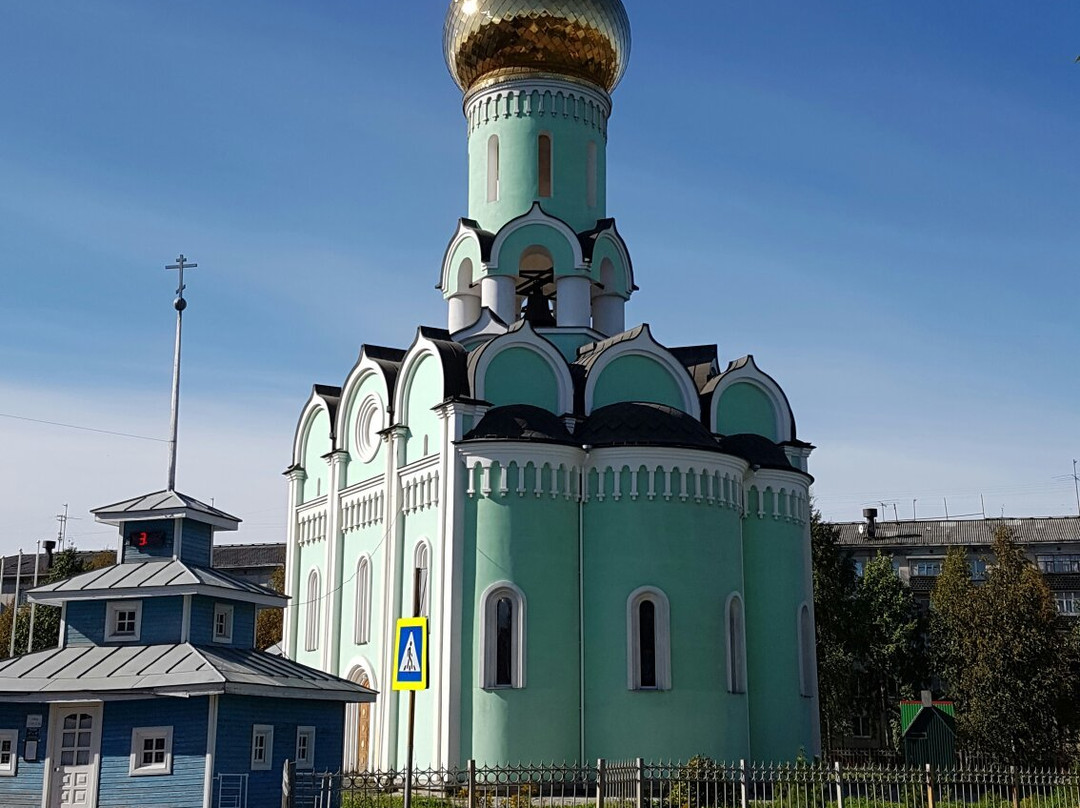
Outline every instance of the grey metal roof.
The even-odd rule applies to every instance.
[[[1080,542],[1080,517],[1033,517],[997,519],[905,521],[878,521],[875,539],[865,536],[865,522],[838,523],[841,544],[861,548],[874,548],[966,545],[989,546],[992,542],[995,529],[1003,525],[1011,529],[1018,543],[1022,545]]]
[[[111,524],[139,519],[163,519],[177,517],[193,517],[222,529],[235,530],[242,520],[223,511],[180,492],[172,490],[162,490],[91,510],[98,521]]]
[[[87,697],[99,700],[167,695],[174,696],[228,694],[354,702],[374,702],[376,691],[295,662],[254,650],[199,646],[184,643],[146,646],[67,646],[0,661],[0,698],[9,701],[48,701]]]
[[[219,569],[231,569],[261,567],[275,567],[284,565],[286,558],[286,548],[283,542],[277,543],[240,544],[232,545],[214,545],[212,552],[212,567]]]
[[[33,601],[55,605],[72,600],[94,600],[167,595],[203,594],[250,602],[266,606],[283,606],[287,598],[264,587],[214,569],[189,565],[177,559],[120,564],[78,575],[68,579],[36,587],[28,592],[28,597]]]
[[[13,582],[16,575],[16,569],[19,565],[19,555],[6,555],[3,560],[3,580]],[[35,566],[35,554],[31,552],[22,554],[22,565],[20,569],[20,578],[24,579],[33,577]],[[45,579],[50,573],[47,554],[43,552],[39,554],[38,568],[39,579]],[[77,551],[78,558],[85,562],[105,550]],[[106,551],[115,554],[115,549]]]

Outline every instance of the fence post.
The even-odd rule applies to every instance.
[[[644,793],[644,763],[643,758],[636,758],[636,808],[644,808],[645,804]]]
[[[1015,765],[1011,765],[1010,770],[1012,777],[1011,791],[1012,803],[1013,808],[1019,808],[1019,779]]]
[[[282,799],[281,804],[282,808],[293,808],[293,773],[291,767],[290,761],[286,760],[283,766],[282,779]]]
[[[475,808],[476,804],[476,796],[475,792],[476,780],[476,764],[475,759],[469,759],[467,763],[467,768],[468,784],[467,788],[468,800],[468,808]]]
[[[925,767],[925,778],[927,797],[927,808],[934,808],[935,800],[935,794],[932,768],[930,763],[927,763]]]
[[[741,798],[741,808],[748,808],[749,803],[748,794],[748,786],[747,767],[745,759],[740,759],[740,776]]]
[[[596,808],[603,808],[604,804],[605,774],[605,760],[601,757],[597,762],[597,781],[596,804]]]
[[[844,808],[844,800],[842,780],[842,769],[840,761],[836,761],[834,764],[835,778],[835,791],[837,808]]]

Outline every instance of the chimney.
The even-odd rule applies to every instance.
[[[56,540],[43,540],[42,546],[47,556],[47,568],[51,568],[53,561],[53,554],[56,544]]]
[[[876,520],[878,513],[877,508],[863,508],[863,515],[866,521],[866,534],[868,538],[873,539],[876,537]]]

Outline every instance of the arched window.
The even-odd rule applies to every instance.
[[[493,135],[488,139],[487,148],[487,202],[496,202],[499,198],[500,166],[500,152],[499,139],[497,135]]]
[[[305,637],[305,650],[313,651],[318,649],[320,622],[321,594],[321,584],[318,570],[314,569],[309,573],[307,591]]]
[[[732,693],[746,693],[745,670],[745,639],[743,605],[741,597],[738,593],[733,593],[728,599],[726,614],[727,632],[727,661],[728,691]]]
[[[538,141],[538,197],[543,198],[548,198],[552,196],[552,139],[550,134],[539,134]]]
[[[504,581],[490,586],[483,594],[480,613],[481,623],[482,651],[480,661],[480,684],[484,689],[519,688],[525,687],[526,654],[526,605],[524,593],[512,583]]]
[[[368,643],[370,639],[371,609],[371,563],[367,556],[362,556],[358,562],[356,576],[356,592],[354,636],[355,644],[359,645]]]
[[[590,141],[587,148],[587,164],[586,168],[587,198],[587,205],[594,208],[597,205],[598,193],[598,151],[596,141]]]
[[[426,541],[420,541],[416,546],[414,556],[414,604],[417,616],[429,617],[429,592],[430,574],[429,565],[430,551]]]
[[[814,639],[808,605],[804,603],[799,607],[798,622],[798,639],[800,683],[800,694],[805,697],[812,697],[814,693]]]
[[[627,602],[627,636],[628,688],[632,690],[666,690],[671,688],[669,603],[665,593],[653,587],[641,587],[631,594]]]

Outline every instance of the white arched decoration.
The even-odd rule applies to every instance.
[[[325,399],[317,392],[313,392],[300,415],[294,437],[292,461],[294,465],[302,466],[312,423],[316,416],[321,412],[326,412],[333,432],[331,436],[331,449],[337,448],[334,444],[333,436],[341,434],[336,429],[336,420],[330,418],[331,408]],[[340,407],[337,414],[340,418]]]
[[[526,684],[527,658],[527,605],[525,596],[521,589],[510,581],[500,581],[490,585],[482,594],[480,602],[480,629],[481,645],[479,661],[480,687],[484,689],[523,688]]]
[[[420,539],[414,549],[413,578],[413,605],[416,616],[430,617],[431,581],[431,548],[427,539]]]
[[[745,618],[745,612],[741,595],[734,591],[727,599],[724,613],[725,617],[727,688],[729,693],[737,694],[746,693]]]
[[[494,338],[480,348],[469,366],[469,384],[475,398],[485,400],[486,374],[491,364],[500,353],[511,348],[524,348],[540,355],[551,368],[556,378],[559,410],[555,415],[573,412],[573,382],[568,365],[562,355],[552,343],[536,333],[527,321],[519,321],[520,325],[516,324],[503,335]]]
[[[662,590],[651,586],[643,586],[633,591],[627,600],[627,685],[629,690],[670,690],[672,685],[670,650],[670,612],[668,598]]]
[[[585,414],[590,415],[593,411],[593,401],[597,382],[607,367],[613,362],[622,357],[636,355],[654,360],[670,372],[683,398],[683,411],[696,419],[700,419],[700,404],[697,390],[687,369],[665,348],[653,339],[647,324],[642,324],[637,335],[630,339],[608,345],[589,363],[585,389]]]
[[[307,581],[305,612],[305,651],[313,651],[318,650],[321,615],[321,581],[318,569],[311,569]]]
[[[735,383],[749,383],[765,394],[772,405],[776,420],[777,443],[783,443],[794,439],[792,410],[785,394],[776,382],[757,367],[752,354],[732,363],[727,370],[709,382],[703,390],[703,396],[708,400],[709,427],[714,430],[718,421],[718,409],[723,393]]]
[[[419,334],[402,361],[394,394],[394,412],[397,421],[407,426],[408,411],[407,405],[417,369],[425,357],[430,357],[434,362],[440,378],[440,387],[445,383],[445,371],[441,356],[433,343],[426,336]]]
[[[478,273],[487,266],[483,261],[483,250],[479,235],[475,227],[461,221],[445,252],[440,273],[440,281],[437,287],[447,297],[461,290],[455,289],[454,282],[457,278],[456,272],[459,268],[464,257],[468,257],[472,260],[480,262],[478,268],[474,263],[474,268]],[[467,256],[459,256],[459,247],[468,242],[472,242],[472,248]]]
[[[535,202],[527,213],[512,220],[502,227],[495,236],[490,253],[491,257],[485,269],[491,272],[499,268],[503,246],[508,238],[520,229],[536,224],[542,224],[558,232],[572,249],[574,269],[587,269],[588,265],[584,259],[582,247],[577,235],[571,227],[563,221],[544,212],[539,203]]]
[[[375,736],[377,725],[375,718],[376,703],[372,702],[352,703],[346,706],[343,752],[343,767],[346,772],[359,772],[368,771],[373,768],[372,751],[377,748]],[[377,691],[379,688],[374,676],[374,668],[366,658],[359,658],[351,663],[346,679]]]
[[[335,432],[342,444],[339,448],[343,448],[351,454],[355,452],[356,435],[354,430],[356,414],[354,409],[359,389],[373,376],[378,380],[377,397],[381,406],[381,421],[388,423],[387,404],[389,400],[389,391],[385,375],[381,367],[367,353],[367,346],[362,346],[359,358],[347,378],[342,388],[341,403],[338,409],[335,427]]]
[[[372,566],[370,557],[365,554],[360,557],[357,563],[355,579],[354,644],[359,645],[367,644],[370,640],[370,636],[372,613]]]

